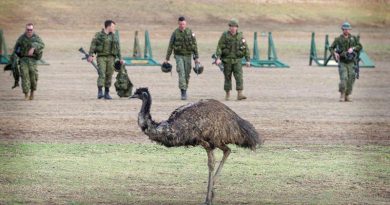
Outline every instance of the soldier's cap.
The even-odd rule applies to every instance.
[[[238,27],[239,26],[239,22],[238,19],[234,18],[233,18],[228,22],[230,23],[227,25],[232,26]]]
[[[341,29],[346,30],[351,30],[352,28],[350,23],[346,21],[342,24]]]

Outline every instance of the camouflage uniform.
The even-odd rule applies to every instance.
[[[114,70],[114,62],[121,59],[119,40],[114,33],[105,34],[104,29],[100,32],[97,32],[92,40],[89,52],[90,55],[97,54],[97,62],[99,69],[98,73],[97,86],[101,87],[105,86],[106,90],[110,88],[112,81],[112,77]]]
[[[352,93],[352,91],[356,76],[354,69],[354,59],[347,59],[348,49],[352,47],[354,52],[358,53],[362,50],[362,46],[356,37],[352,35],[347,35],[349,36],[345,38],[343,34],[336,38],[332,44],[331,43],[330,50],[332,54],[337,49],[338,54],[340,52],[339,73],[340,80],[339,87],[339,92],[346,95],[346,97]]]
[[[228,93],[232,88],[231,78],[233,73],[236,83],[236,91],[243,91],[243,73],[241,61],[244,56],[247,62],[251,61],[250,60],[250,56],[249,49],[246,42],[245,38],[243,36],[242,32],[238,32],[233,36],[229,31],[225,31],[220,38],[218,44],[216,52],[216,56],[221,59],[224,67],[224,79],[225,77],[224,86],[224,90]]]
[[[170,39],[169,46],[167,52],[166,59],[168,62],[173,50],[174,56],[176,60],[177,70],[179,77],[179,88],[184,91],[187,90],[190,76],[191,68],[191,54],[193,54],[193,59],[197,59],[199,55],[198,54],[197,44],[196,40],[195,35],[189,28],[185,28],[182,32],[178,27],[172,34]]]
[[[20,57],[20,69],[22,81],[22,89],[25,96],[29,91],[34,92],[37,88],[38,75],[37,64],[37,60],[41,60],[43,51],[45,45],[41,39],[38,35],[34,33],[30,39],[26,34],[22,34],[18,39],[14,47],[14,51],[16,55]],[[28,56],[28,53],[31,48],[35,48],[33,56]]]

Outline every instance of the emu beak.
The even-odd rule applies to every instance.
[[[130,95],[129,99],[138,98],[139,98],[139,95],[137,94],[135,94],[131,96]]]

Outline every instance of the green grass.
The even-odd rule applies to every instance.
[[[198,204],[204,200],[207,182],[207,159],[205,151],[200,148],[167,148],[157,145],[117,144],[34,144],[0,144],[0,204],[36,203],[85,204],[95,204],[99,203],[110,204]],[[385,146],[328,146],[312,145],[306,146],[266,145],[255,153],[235,147],[224,168],[220,179],[216,184],[215,204],[261,204],[265,203],[288,204],[294,203],[313,204],[333,204],[360,203],[385,204],[389,201],[390,177],[390,148]],[[221,156],[221,152],[217,152],[218,160]]]

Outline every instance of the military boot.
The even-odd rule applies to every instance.
[[[351,95],[345,95],[345,101],[348,102],[352,102],[352,100],[350,96]]]
[[[105,87],[105,91],[104,98],[108,100],[111,100],[112,98],[109,94],[109,87]]]
[[[100,99],[102,99],[104,97],[102,88],[100,85],[98,88],[98,94],[97,98]]]
[[[237,93],[238,91],[237,100],[243,100],[248,98],[242,94],[242,90],[238,90]]]
[[[340,100],[340,102],[344,102],[345,98],[346,98],[345,93],[341,93],[340,96],[339,102]]]
[[[29,100],[29,96],[28,93],[24,93],[25,95],[25,100]]]
[[[15,81],[13,87],[12,85],[12,89],[17,88],[15,87],[19,87],[19,82],[17,81]]]
[[[181,90],[181,100],[187,100],[187,97],[186,90],[182,89]]]
[[[31,90],[29,98],[29,100],[33,100],[34,98],[34,91]]]
[[[225,100],[228,101],[230,97],[230,91],[226,91]]]

